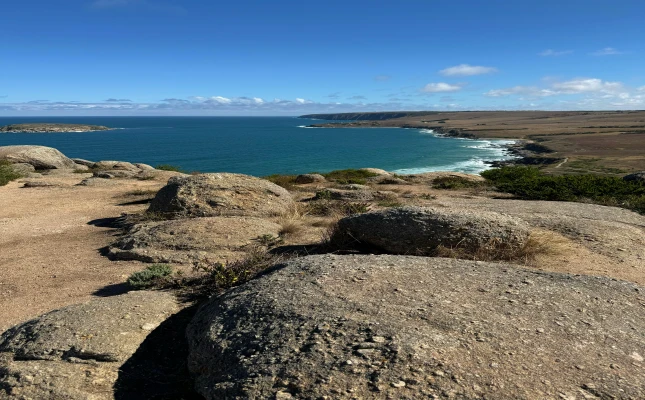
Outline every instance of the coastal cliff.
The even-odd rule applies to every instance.
[[[78,124],[45,123],[27,123],[25,124],[13,124],[0,127],[0,133],[44,133],[67,132],[84,132],[110,130],[114,128],[103,126]]]
[[[373,112],[351,113],[320,114],[310,114],[301,116],[298,118],[304,118],[326,120],[350,120],[363,121],[384,120],[407,117],[419,116],[435,114],[435,112],[430,112],[426,111],[416,112],[398,111],[400,112]]]

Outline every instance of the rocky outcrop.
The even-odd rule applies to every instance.
[[[112,399],[114,385],[121,367],[137,350],[146,337],[160,324],[179,309],[173,295],[161,292],[133,292],[124,295],[98,299],[84,304],[69,306],[49,313],[6,331],[0,338],[0,398],[19,399]]]
[[[26,176],[36,171],[34,166],[30,164],[26,163],[13,163],[15,164],[11,164],[11,168],[18,173],[24,176]]]
[[[642,171],[630,174],[629,174],[623,177],[623,180],[633,182],[644,182],[645,184],[645,171]]]
[[[374,168],[362,168],[358,170],[361,171],[371,174],[373,174],[375,176],[389,176],[391,175],[389,172],[382,169]]]
[[[332,240],[337,243],[349,243],[353,242],[376,247],[390,253],[416,255],[434,255],[439,247],[458,250],[470,254],[475,254],[481,251],[506,249],[513,251],[521,248],[528,240],[530,229],[527,223],[519,219],[496,213],[484,211],[473,212],[465,209],[455,210],[415,207],[403,207],[361,214],[344,218],[339,221],[337,229]]]
[[[295,182],[297,184],[321,183],[326,181],[326,179],[323,175],[317,174],[301,174],[296,177]]]
[[[645,288],[611,279],[535,272],[508,265],[461,260],[402,256],[322,256],[301,257],[279,266],[275,271],[210,300],[201,308],[187,330],[190,351],[188,364],[195,378],[195,389],[208,399],[235,398],[368,398],[372,399],[405,398],[508,399],[645,398],[645,340],[642,333],[645,328]]]
[[[266,180],[240,174],[224,173],[213,173],[171,178],[166,186],[161,189],[152,201],[148,211],[157,213],[174,214],[196,217],[219,216],[273,216],[283,214],[294,206],[293,199],[287,190]]]
[[[13,164],[24,163],[32,165],[36,170],[59,169],[74,169],[76,164],[59,151],[50,147],[30,145],[18,145],[14,146],[0,146],[0,160],[5,160]]]
[[[147,262],[176,263],[209,262],[221,262],[232,261],[244,257],[249,247],[258,244],[257,239],[265,235],[277,237],[281,228],[280,225],[262,219],[250,217],[207,217],[146,223],[135,227],[110,248],[109,253],[112,258],[119,259],[132,259]]]
[[[105,126],[101,126],[78,124],[45,123],[27,123],[25,124],[14,124],[0,127],[0,133],[4,132],[7,133],[46,133],[69,132],[84,132],[108,130],[113,129]]]

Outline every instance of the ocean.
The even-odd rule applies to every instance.
[[[308,128],[304,126],[321,121],[286,117],[36,117],[0,117],[0,126],[16,123],[51,122],[106,125],[116,130],[78,133],[0,133],[0,146],[23,144],[50,146],[58,149],[69,157],[93,160],[114,160],[146,163],[152,165],[169,164],[178,166],[187,171],[212,172],[233,172],[261,176],[273,174],[296,174],[312,172],[326,172],[337,169],[372,167],[403,174],[437,171],[451,171],[478,173],[488,168],[486,162],[511,158],[504,147],[513,141],[506,140],[474,140],[438,137],[430,130],[391,128]]]

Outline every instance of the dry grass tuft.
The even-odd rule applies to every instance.
[[[530,264],[536,260],[539,256],[549,256],[563,254],[570,246],[569,240],[553,232],[542,230],[533,230],[528,239],[522,246],[511,246],[500,241],[494,240],[479,248],[474,251],[464,249],[459,247],[451,248],[440,246],[436,249],[435,256],[440,257],[463,259],[468,259],[480,261],[505,261],[525,264]]]

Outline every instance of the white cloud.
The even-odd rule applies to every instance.
[[[455,92],[462,89],[462,85],[454,85],[442,82],[437,83],[430,83],[424,86],[421,90],[422,92],[429,93]]]
[[[591,53],[590,54],[590,55],[599,56],[616,55],[623,54],[623,52],[611,47],[606,47],[602,49]]]
[[[213,96],[215,97],[211,97],[210,100],[218,103],[225,104],[229,104],[233,101],[231,99],[220,96]]]
[[[446,76],[470,76],[486,74],[495,72],[498,70],[494,67],[476,66],[472,66],[468,64],[461,64],[456,66],[450,67],[439,71],[440,74]]]
[[[543,56],[558,56],[565,55],[573,53],[573,51],[571,50],[558,51],[550,49],[548,49],[538,53],[538,55]]]
[[[642,86],[637,89],[639,91],[645,92],[645,86]]]
[[[580,78],[562,82],[552,82],[548,88],[541,88],[534,86],[518,86],[507,88],[490,90],[483,94],[490,97],[503,97],[513,95],[523,95],[531,97],[542,97],[558,95],[592,93],[603,94],[607,94],[612,97],[625,90],[624,85],[620,82],[609,82],[594,78]]]
[[[511,95],[525,95],[533,97],[541,97],[550,96],[556,94],[554,91],[547,89],[541,89],[537,87],[533,86],[515,86],[515,87],[500,89],[491,90],[483,94],[486,96],[493,97],[503,97]]]
[[[598,79],[591,78],[589,79],[576,79],[559,83],[554,83],[552,86],[556,92],[564,94],[572,94],[588,92],[613,92],[621,90],[623,86],[621,82],[609,82]]]
[[[381,82],[388,81],[391,79],[391,76],[387,75],[378,75],[374,77],[374,80],[377,81]]]

